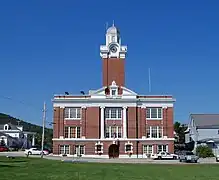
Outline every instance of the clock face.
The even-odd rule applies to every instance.
[[[117,47],[115,45],[110,47],[110,51],[113,53],[116,53],[117,51]]]

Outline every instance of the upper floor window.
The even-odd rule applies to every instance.
[[[113,96],[117,95],[117,90],[116,89],[112,89],[111,92],[112,97]]]
[[[162,119],[162,108],[153,107],[151,108],[146,108],[147,115],[146,116],[147,119]]]
[[[81,111],[81,108],[65,108],[65,119],[81,119],[81,113],[82,115]]]
[[[9,127],[7,123],[5,126],[4,124],[4,130],[9,130]]]
[[[121,119],[122,117],[122,108],[106,108],[105,113],[106,120],[107,119]]]
[[[162,138],[163,136],[163,127],[157,126],[148,126],[146,129],[146,137],[149,138]]]
[[[67,138],[81,138],[81,127],[65,127],[64,133],[64,137]]]
[[[115,36],[112,36],[112,42],[115,42],[115,38],[116,40]]]
[[[106,128],[105,137],[108,138],[121,138],[122,136],[122,132],[120,131],[122,131],[120,126],[109,126]]]

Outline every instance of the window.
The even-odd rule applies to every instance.
[[[60,154],[63,154],[61,155],[66,154],[68,154],[66,155],[70,154],[70,146],[68,145],[60,145]]]
[[[8,130],[9,128],[7,127],[10,127],[6,124],[5,126],[4,124],[4,130]]]
[[[111,92],[113,93],[111,93],[113,97],[114,96],[116,95],[116,90],[112,90]]]
[[[122,136],[122,128],[119,126],[108,126],[107,128],[106,126],[105,137],[106,138],[121,138]]]
[[[95,144],[95,153],[99,153],[97,154],[103,153],[103,143],[98,142],[98,143]]]
[[[115,36],[112,36],[112,42],[115,42]]]
[[[85,147],[84,145],[75,145],[74,154],[77,154],[78,156],[86,154],[85,153],[85,149],[84,151]]]
[[[150,127],[146,127],[146,138],[150,138]]]
[[[149,119],[162,119],[162,108],[146,108],[146,118]]]
[[[106,108],[105,113],[106,120],[107,119],[121,119],[122,117],[122,108]]]
[[[125,147],[125,151],[127,152],[132,151],[132,145],[131,144],[127,144]]]
[[[98,152],[102,150],[102,145],[97,145],[97,148],[96,148]]]
[[[106,128],[105,138],[109,138],[110,136],[109,127]]]
[[[152,126],[151,129],[151,138],[157,138],[157,127],[156,126]]]
[[[65,108],[65,119],[81,119],[81,108]]]
[[[118,127],[114,126],[112,127],[111,128],[111,138],[116,138],[117,132],[117,128]]]
[[[81,138],[81,127],[65,127],[64,133],[64,137],[67,138]]]
[[[167,152],[167,150],[168,146],[166,145],[158,145],[157,148],[157,153],[162,152]]]
[[[162,138],[163,136],[163,127],[157,126],[150,126],[146,127],[146,137],[149,138]]]
[[[143,154],[152,154],[153,152],[153,145],[143,145]]]

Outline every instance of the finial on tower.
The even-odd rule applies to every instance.
[[[113,22],[112,26],[114,27],[115,25],[114,19]]]

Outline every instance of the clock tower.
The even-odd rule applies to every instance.
[[[121,39],[119,30],[113,25],[107,29],[106,36],[106,44],[100,46],[100,55],[102,59],[103,63],[103,67],[102,71],[103,75],[102,79],[103,81],[103,86],[105,86],[109,87],[112,83],[113,82],[119,87],[126,85],[125,84],[125,59],[127,51],[127,46],[122,46],[121,43]]]

